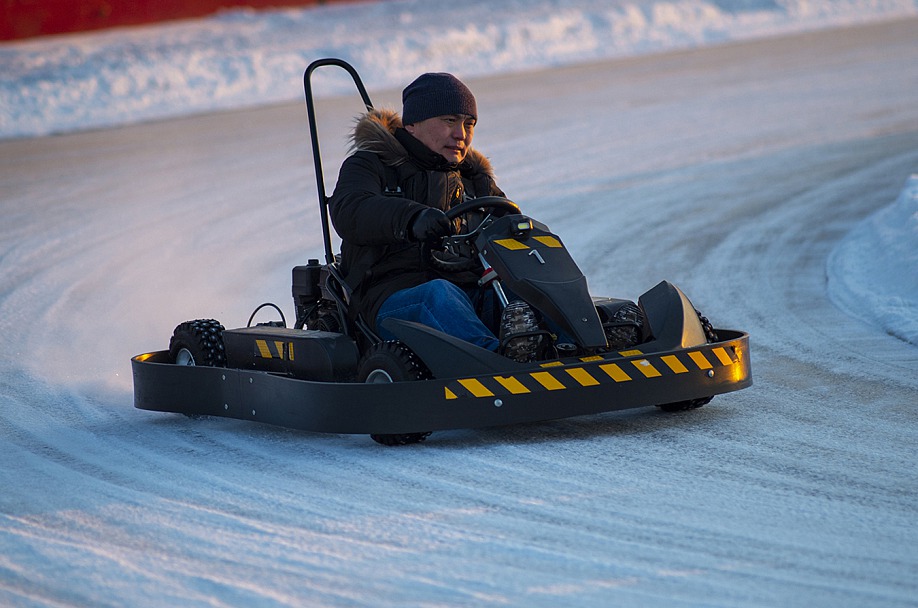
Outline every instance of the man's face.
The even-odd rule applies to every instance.
[[[440,154],[449,162],[458,163],[464,159],[471,145],[475,123],[475,119],[469,116],[461,115],[444,115],[431,118],[409,125],[404,125],[407,131],[433,151]]]

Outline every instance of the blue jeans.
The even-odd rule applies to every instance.
[[[382,320],[390,317],[403,320],[417,322],[489,350],[496,351],[500,343],[494,334],[478,317],[471,299],[463,289],[452,283],[443,279],[435,279],[418,286],[397,291],[387,298],[377,314],[376,325],[379,336],[384,339],[395,339],[394,335],[384,329],[381,325]]]

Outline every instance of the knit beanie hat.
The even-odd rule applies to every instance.
[[[405,88],[402,93],[403,109],[402,118],[403,124],[413,124],[437,116],[457,114],[467,115],[477,120],[477,110],[475,98],[469,89],[456,77],[447,73],[424,73]]]

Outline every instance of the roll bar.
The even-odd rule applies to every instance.
[[[311,139],[320,212],[325,249],[325,260],[327,264],[333,263],[335,258],[332,246],[328,208],[328,195],[326,194],[316,122],[315,109],[311,79],[313,73],[317,68],[327,66],[336,66],[344,69],[350,74],[368,112],[374,108],[364,85],[355,68],[345,61],[335,58],[324,58],[312,62],[307,68],[304,74],[304,87]]]

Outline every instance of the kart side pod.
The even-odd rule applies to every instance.
[[[351,381],[355,375],[359,355],[354,341],[343,334],[316,330],[303,330],[259,325],[245,328],[225,330],[223,334],[228,367],[243,370],[254,370],[285,375],[296,379],[329,382]]]
[[[639,306],[643,309],[648,327],[645,327],[645,336],[649,333],[648,341],[640,346],[645,350],[669,350],[701,345],[708,341],[696,310],[691,302],[679,288],[666,281],[662,281],[639,298]]]

